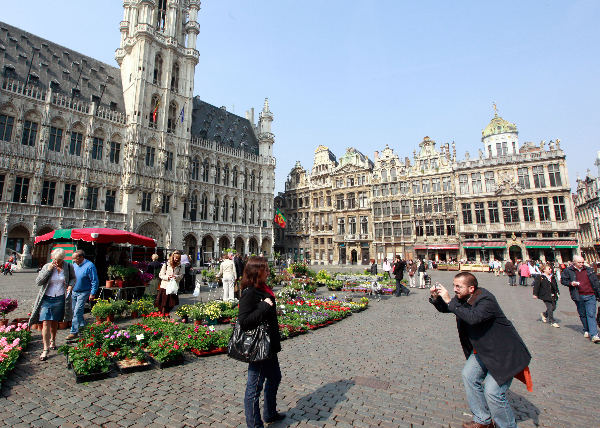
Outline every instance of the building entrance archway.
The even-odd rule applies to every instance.
[[[244,241],[242,237],[237,237],[234,242],[234,247],[238,255],[243,256],[245,253],[244,245]]]
[[[193,235],[189,234],[191,235],[187,235],[184,241],[184,252],[189,255],[191,256],[191,260],[192,266],[196,265],[198,247],[197,249],[197,241],[196,239]]]
[[[45,241],[34,245],[32,252],[32,267],[39,267],[44,265],[49,259],[50,252],[52,248],[53,244],[49,241]],[[49,226],[46,226],[39,229],[36,234],[38,236],[51,232],[55,229]]]
[[[249,253],[252,254],[257,255],[258,251],[258,244],[257,240],[253,237],[249,239]]]
[[[200,250],[201,264],[205,264],[209,263],[210,259],[214,258],[214,240],[211,235],[207,235],[203,237],[201,244]]]
[[[509,258],[514,261],[523,259],[521,246],[516,245],[512,245],[509,249]]]
[[[230,248],[230,241],[228,237],[226,236],[222,236],[219,240],[219,250],[221,254],[219,256],[223,254],[225,251],[225,250]]]
[[[352,251],[351,249],[351,264],[353,265],[357,264],[358,254],[357,256],[357,252],[354,248]]]

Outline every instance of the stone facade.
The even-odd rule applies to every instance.
[[[124,17],[120,24],[121,42],[115,54],[118,69],[0,22],[0,48],[4,54],[0,60],[2,71],[0,93],[0,210],[3,222],[0,238],[0,255],[10,250],[19,251],[36,236],[57,228],[86,227],[107,227],[125,229],[153,237],[161,249],[180,248],[205,260],[218,255],[222,249],[234,247],[242,253],[270,253],[273,240],[272,220],[275,160],[272,155],[273,135],[270,130],[273,117],[266,99],[257,124],[252,110],[243,118],[193,97],[194,72],[199,56],[197,48],[199,0],[169,1],[125,1]],[[42,262],[46,255],[41,249],[34,262]]]
[[[275,199],[287,218],[302,219],[302,234],[298,234],[293,221],[289,230],[277,231],[277,248],[294,258],[297,253],[333,251],[333,257],[310,257],[311,263],[368,263],[368,257],[335,257],[343,246],[351,246],[353,241],[339,235],[340,222],[352,217],[367,219],[368,228],[360,230],[358,237],[359,247],[368,249],[368,256],[379,261],[399,254],[406,258],[425,257],[439,261],[456,260],[486,261],[492,259],[533,259],[545,261],[569,261],[578,247],[576,235],[578,229],[571,197],[565,155],[558,140],[536,145],[529,143],[519,144],[517,126],[501,118],[496,111],[491,121],[482,132],[483,147],[475,160],[467,153],[464,160],[457,160],[455,144],[442,144],[437,151],[435,141],[426,136],[411,159],[405,158],[402,162],[390,147],[375,153],[373,166],[361,168],[362,183],[352,185],[352,192],[338,190],[339,185],[348,185],[343,179],[343,165],[332,156],[326,169],[315,159],[312,172],[308,172],[298,163],[289,176],[285,192]],[[361,191],[368,199],[357,203],[361,210],[347,208],[348,195]],[[323,231],[320,198],[321,192],[326,199],[331,190],[331,200],[325,199],[325,213],[331,213],[335,223],[327,222]],[[323,244],[316,232],[332,235],[333,246]],[[328,149],[319,147],[316,154],[323,152]],[[299,207],[300,195],[304,203]]]
[[[578,178],[576,193],[574,194],[575,212],[580,227],[578,236],[580,241],[582,255],[589,261],[600,262],[600,199],[598,194],[600,185],[599,181],[600,173],[600,152],[598,152],[595,163],[598,169],[598,176],[593,176],[589,169],[584,179]]]

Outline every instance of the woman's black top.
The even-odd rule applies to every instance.
[[[545,302],[552,302],[557,300],[559,293],[556,278],[553,274],[550,281],[545,275],[540,275],[535,279],[533,287],[533,295],[539,299]]]
[[[251,330],[257,327],[261,322],[265,321],[268,325],[268,329],[270,340],[272,353],[277,353],[281,351],[281,338],[280,338],[275,299],[270,294],[250,286],[243,291],[239,304],[239,313],[238,320],[243,331]],[[274,302],[273,307],[262,300],[268,297]]]

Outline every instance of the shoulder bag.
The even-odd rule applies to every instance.
[[[270,348],[270,338],[268,332],[268,327],[266,323],[262,322],[254,329],[246,331],[242,330],[238,321],[236,321],[228,346],[228,356],[234,359],[244,362],[258,362],[266,360],[271,357]]]

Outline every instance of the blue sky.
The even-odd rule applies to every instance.
[[[600,146],[598,127],[600,116],[600,47],[600,1],[554,1],[452,2],[381,0],[375,1],[203,0],[199,16],[201,31],[197,41],[201,59],[196,69],[194,92],[206,101],[243,116],[250,107],[260,110],[267,95],[275,118],[276,191],[283,191],[285,178],[297,159],[310,169],[315,148],[323,143],[339,157],[352,145],[370,157],[388,143],[402,158],[411,154],[426,134],[439,143],[455,141],[460,159],[467,150],[474,157],[481,146],[481,132],[493,115],[492,102],[496,102],[501,116],[518,125],[520,142],[560,139],[566,154],[572,186],[578,173],[583,177],[589,167],[595,174],[594,157]],[[114,51],[120,43],[119,22],[122,18],[122,1],[33,0],[26,2],[6,2],[1,20],[116,66]]]

